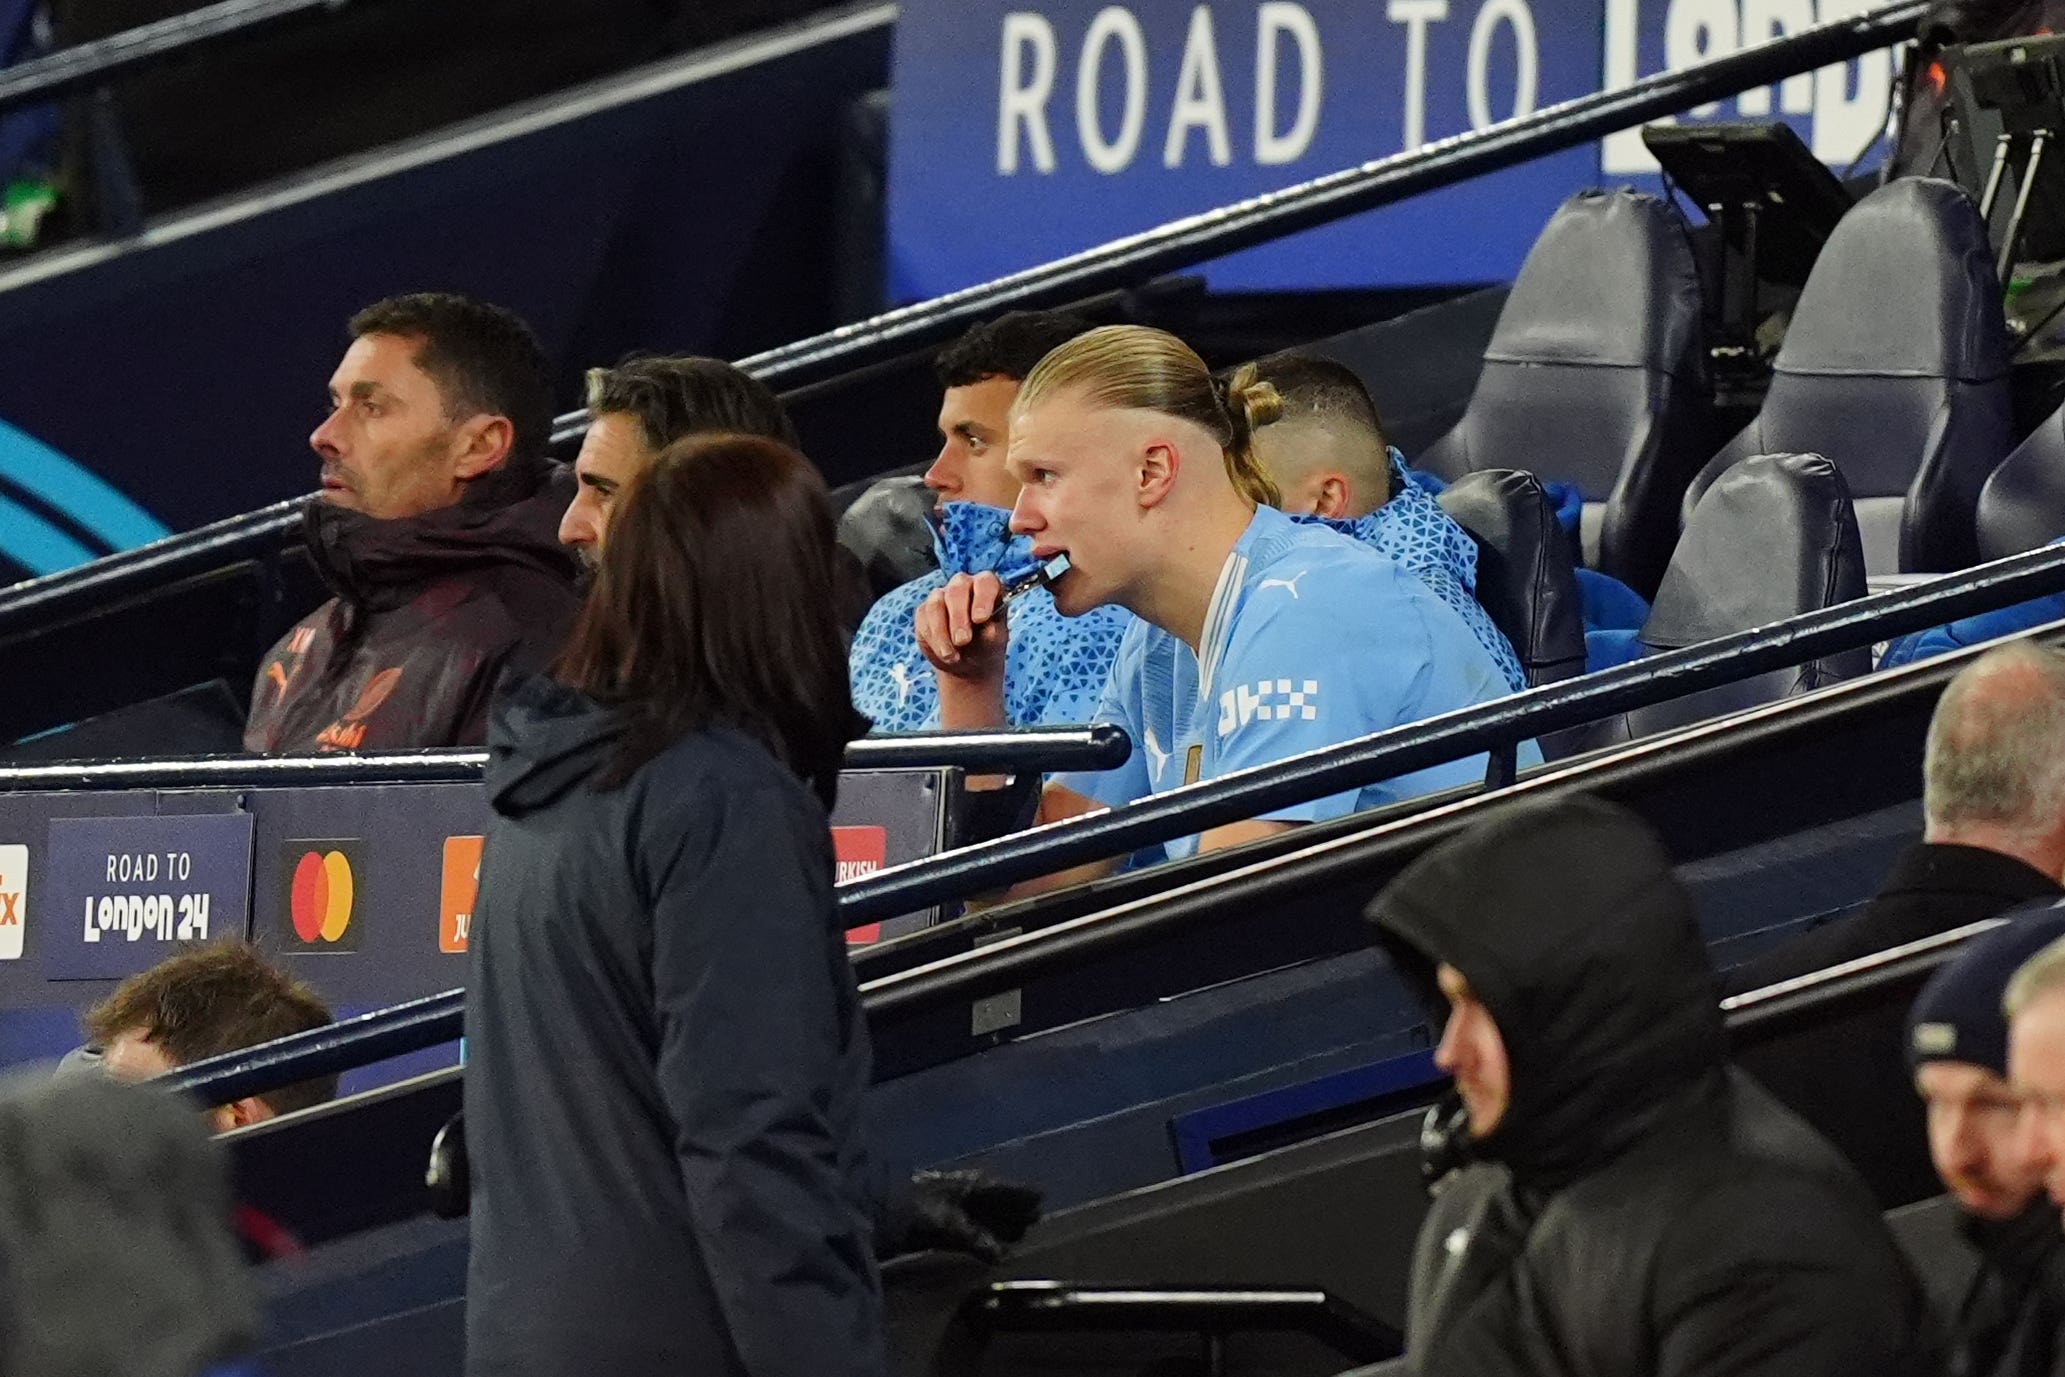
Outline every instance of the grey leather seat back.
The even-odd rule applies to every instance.
[[[1989,477],[1980,493],[1976,521],[1979,558],[1986,561],[2032,550],[2065,536],[2065,407],[2048,416]]]
[[[1481,470],[1457,480],[1438,497],[1441,507],[1474,538],[1479,550],[1476,597],[1513,646],[1532,686],[1579,676],[1586,670],[1583,613],[1569,542],[1539,481],[1532,474],[1511,470]]]
[[[1771,454],[1741,459],[1709,487],[1689,521],[1639,638],[1652,653],[1710,641],[1864,596],[1867,590],[1860,537],[1844,475],[1833,462],[1817,454]],[[1870,650],[1859,649],[1719,687],[1627,714],[1628,735],[1641,736],[1803,693],[1871,672]]]
[[[1712,450],[1712,411],[1707,388],[1700,280],[1683,220],[1669,203],[1648,194],[1620,190],[1583,192],[1560,207],[1531,250],[1504,305],[1469,406],[1460,422],[1415,463],[1451,481],[1485,469],[1515,469],[1576,486],[1585,498],[1586,561],[1649,595],[1657,585],[1677,536],[1675,514],[1685,485]]]
[[[1824,247],[1803,291],[1777,358],[1771,385],[1757,417],[1713,458],[1685,495],[1685,515],[1722,473],[1749,455],[1786,452],[1825,454],[1840,469],[1854,498],[1868,565],[1874,572],[1951,570],[1968,566],[1977,556],[1974,515],[1982,485],[2009,449],[2012,431],[2007,383],[2008,339],[1986,229],[1971,198],[1950,182],[1913,178],[1888,183],[1851,208]]]

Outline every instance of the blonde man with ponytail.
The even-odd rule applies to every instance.
[[[1095,329],[1053,350],[1027,377],[1012,410],[1007,466],[1022,485],[1011,528],[1031,536],[1036,557],[1067,553],[1072,567],[1051,586],[1055,607],[1069,617],[1116,603],[1141,619],[1124,636],[1095,719],[1125,726],[1137,747],[1125,767],[1106,772],[1059,776],[1047,784],[1039,818],[1048,822],[1256,766],[1501,696],[1508,691],[1500,670],[1452,611],[1398,563],[1334,531],[1296,522],[1275,508],[1281,494],[1254,455],[1253,434],[1281,411],[1276,391],[1245,368],[1222,386],[1194,351],[1170,334],[1143,326]],[[994,575],[957,576],[927,598],[917,614],[918,639],[938,678],[942,727],[993,727],[1003,723],[1002,674],[1010,630]],[[1484,778],[1482,756],[1286,809],[1169,844],[1172,857],[1234,845],[1306,822]]]

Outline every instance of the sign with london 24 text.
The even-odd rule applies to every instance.
[[[1163,223],[1716,56],[1871,8],[1868,0],[1008,0],[902,0],[896,42],[889,206],[891,291],[901,301],[952,291]],[[1477,282],[1509,279],[1557,203],[1586,186],[1648,181],[1656,171],[1634,130],[1225,259],[1208,273],[1219,288],[1287,288]],[[1886,124],[1895,55],[1881,51],[1698,110],[1689,119],[1784,119],[1795,126],[1820,158],[1842,170],[1867,151]]]
[[[253,817],[245,813],[192,816],[57,818],[50,822],[47,858],[36,896],[36,916],[46,978],[56,980],[120,978],[146,969],[187,946],[248,936]]]

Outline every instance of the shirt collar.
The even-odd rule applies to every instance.
[[[1250,522],[1223,564],[1208,607],[1199,645],[1199,689],[1201,697],[1209,699],[1215,672],[1231,630],[1234,613],[1247,579],[1253,548],[1266,532],[1289,522],[1289,518],[1276,509],[1258,505]]]

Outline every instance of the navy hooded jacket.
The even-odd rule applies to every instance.
[[[470,949],[465,1107],[472,1184],[467,1373],[749,1374],[753,1377],[879,1377],[884,1369],[881,1296],[872,1250],[860,1106],[871,1068],[867,1036],[834,904],[832,851],[825,812],[813,793],[757,743],[727,729],[692,733],[646,763],[621,788],[598,792],[591,781],[610,762],[621,732],[617,715],[547,680],[530,679],[498,706],[490,731],[489,795],[497,816],[486,842]]]

